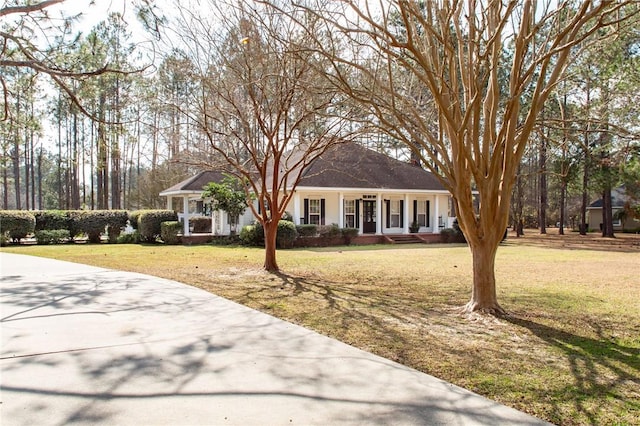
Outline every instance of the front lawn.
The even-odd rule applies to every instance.
[[[54,258],[160,276],[190,284],[311,329],[433,375],[556,424],[638,424],[640,414],[640,245],[633,240],[609,241],[604,249],[574,236],[510,239],[498,251],[497,271],[499,300],[511,315],[503,319],[479,315],[461,316],[458,309],[469,300],[471,265],[468,247],[433,245],[351,247],[278,251],[278,259],[282,272],[275,276],[261,270],[263,250],[239,247],[135,245],[75,245],[6,247],[3,251]]]

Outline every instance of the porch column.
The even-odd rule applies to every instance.
[[[434,222],[433,232],[437,234],[440,233],[439,211],[439,195],[435,195],[434,210]]]
[[[339,196],[339,218],[338,225],[340,229],[344,228],[344,193],[340,191]]]
[[[409,225],[410,227],[409,218],[409,205],[410,207],[409,200],[409,194],[405,194],[404,200],[403,219],[404,226],[403,233],[408,235],[409,231]]]
[[[376,204],[376,234],[378,235],[382,234],[382,225],[383,219],[382,206],[383,202],[381,193],[377,193]]]
[[[297,190],[294,194],[293,199],[293,218],[294,222],[296,225],[300,225],[300,195],[298,191]]]
[[[225,212],[221,210],[219,211],[220,233],[223,235],[229,235],[226,230],[227,223],[228,221],[226,212]]]
[[[189,197],[187,196],[183,196],[183,235],[188,236],[190,235],[189,228]]]
[[[172,205],[172,198],[174,197],[168,196],[167,195],[167,200],[166,209],[169,210],[173,210]]]

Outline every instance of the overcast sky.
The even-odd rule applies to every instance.
[[[143,30],[135,15],[135,9],[132,0],[67,0],[62,3],[51,7],[47,9],[51,18],[63,16],[73,16],[81,14],[78,20],[73,24],[74,32],[81,32],[85,35],[100,22],[106,20],[110,13],[119,13],[124,16],[124,20],[128,25],[129,30],[135,35],[139,33],[142,37]],[[164,0],[160,0],[156,3],[164,3]]]

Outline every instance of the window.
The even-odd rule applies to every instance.
[[[417,206],[418,208],[417,217],[417,221],[420,226],[428,227],[427,220],[427,214],[426,203],[424,202],[419,202]]]
[[[355,208],[356,200],[344,200],[344,216],[345,214],[344,222],[344,226],[350,228],[356,228],[356,221],[355,217],[356,215],[356,206]]]
[[[302,201],[304,201],[304,215],[302,219],[302,223],[306,224],[325,225],[325,199],[320,198],[314,199],[306,198]]]
[[[430,214],[430,201],[424,201],[414,200],[414,221],[421,227],[430,227],[430,222],[429,218]]]
[[[232,217],[231,215],[227,214],[227,224],[231,226],[235,226],[235,225],[239,224],[239,216]]]
[[[389,206],[390,210],[390,221],[389,225],[393,228],[401,227],[401,209],[400,205],[401,201],[399,200],[390,200]]]
[[[321,225],[321,203],[320,199],[309,199],[308,223],[310,224]]]

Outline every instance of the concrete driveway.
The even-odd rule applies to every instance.
[[[2,425],[61,425],[65,424],[108,425],[465,425],[546,424],[539,420],[428,375],[189,286],[160,278],[22,255],[0,252],[1,288],[1,396],[0,413]]]

